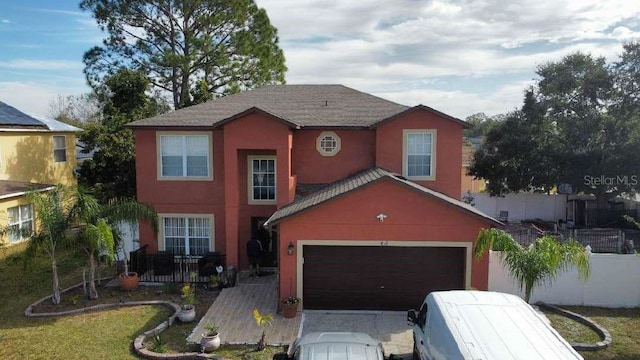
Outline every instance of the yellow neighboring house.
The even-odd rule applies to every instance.
[[[0,101],[0,226],[10,225],[25,229],[33,230],[34,222],[34,210],[25,195],[31,190],[46,191],[57,184],[76,185],[74,170],[76,166],[76,134],[80,129],[55,120],[34,117],[26,114]],[[18,235],[7,235],[0,241],[14,243],[24,240]]]

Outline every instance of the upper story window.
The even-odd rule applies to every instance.
[[[208,252],[213,251],[212,246],[213,242],[212,217],[208,216],[204,217],[195,215],[193,216],[162,216],[163,226],[162,230],[163,234],[162,239],[165,250],[174,254],[193,255],[203,255]]]
[[[334,132],[327,131],[320,134],[317,139],[316,146],[319,153],[324,156],[334,156],[340,151],[341,147],[341,140],[339,136]]]
[[[25,239],[27,235],[33,231],[33,208],[32,204],[27,204],[9,208],[7,209],[8,225],[11,230],[9,233],[9,242],[14,242]]]
[[[275,204],[276,198],[276,156],[252,156],[248,158],[249,172],[249,202],[255,204]]]
[[[408,178],[415,180],[435,180],[436,130],[404,130],[403,149],[403,175]]]
[[[54,162],[67,162],[66,149],[66,136],[62,135],[53,135],[53,152]]]
[[[211,155],[210,150],[210,136],[205,134],[191,135],[172,135],[160,135],[159,138],[160,147],[159,172],[161,178],[194,178],[198,179],[207,178],[211,178],[210,159]]]

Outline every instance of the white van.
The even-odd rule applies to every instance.
[[[408,311],[408,321],[415,325],[413,331],[414,343],[413,360],[460,359],[478,360],[525,359],[584,359],[550,325],[550,323],[519,297],[505,293],[478,291],[442,291],[429,293],[419,311],[412,310]]]

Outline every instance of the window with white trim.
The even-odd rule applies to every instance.
[[[29,234],[33,232],[33,208],[32,204],[27,204],[9,208],[7,209],[8,225],[10,229],[8,236],[10,242],[16,242],[25,239]]]
[[[249,192],[250,192],[249,199],[253,202],[268,202],[273,203],[276,199],[276,160],[275,156],[257,156],[255,157],[249,157],[249,171],[250,175]]]
[[[67,162],[66,149],[66,136],[62,135],[53,135],[53,152],[54,162]]]
[[[163,217],[163,233],[164,249],[175,254],[192,255],[203,255],[213,250],[210,246],[212,243],[212,229],[211,218],[207,217]]]
[[[210,158],[209,160],[210,151],[209,136],[205,135],[160,135],[161,165],[161,177],[187,177],[202,178],[209,177],[210,173]]]
[[[410,178],[423,179],[428,180],[433,178],[435,174],[434,168],[435,152],[435,130],[405,130],[403,169],[404,176]]]
[[[319,153],[323,156],[334,156],[340,151],[341,147],[341,140],[339,136],[335,132],[329,131],[325,131],[318,136],[316,146]]]

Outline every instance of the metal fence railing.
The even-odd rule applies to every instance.
[[[589,227],[594,227],[621,228],[626,226],[627,222],[624,218],[624,216],[630,216],[631,218],[638,219],[636,210],[610,209],[595,208],[593,209],[585,209],[586,223]]]
[[[220,265],[224,265],[224,256],[218,252],[210,252],[200,256],[195,256],[180,254],[176,254],[172,252],[162,251],[152,254],[148,253],[148,246],[145,245],[134,251],[130,252],[130,270],[138,273],[140,281],[149,282],[166,282],[183,283],[187,282],[204,283],[208,282],[211,276],[217,275],[216,267]]]
[[[614,229],[567,229],[565,230],[560,230],[556,235],[561,241],[565,241],[569,239],[574,239],[584,246],[590,245],[592,252],[599,253],[627,253],[632,252],[631,248],[635,247],[635,250],[640,252],[640,230]],[[510,235],[519,243],[523,246],[528,246],[536,241],[536,239],[545,234],[534,229],[509,230]]]

